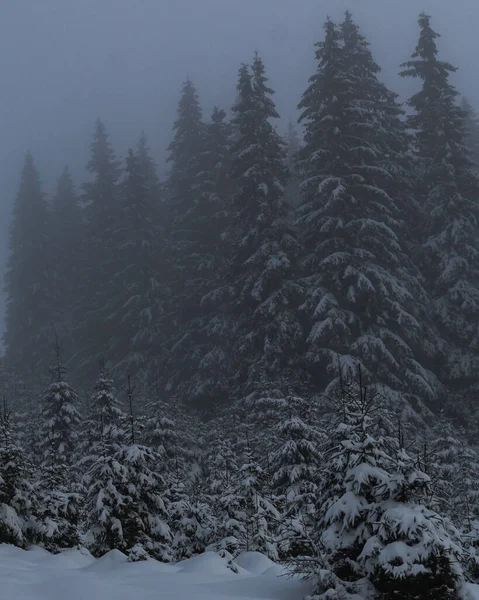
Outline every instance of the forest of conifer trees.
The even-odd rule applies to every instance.
[[[168,151],[169,176],[161,181],[144,132],[123,159],[116,155],[103,121],[96,121],[88,165],[89,181],[79,186],[65,166],[53,197],[46,199],[32,153],[26,154],[13,212],[6,287],[5,354],[0,360],[0,541],[23,547],[36,543],[51,551],[83,544],[95,557],[117,548],[136,561],[151,557],[169,563],[212,549],[232,560],[241,550],[258,551],[315,581],[315,600],[352,598],[460,599],[466,581],[479,582],[479,411],[479,124],[474,109],[449,80],[456,67],[441,58],[439,37],[426,14],[420,14],[418,42],[399,74],[412,80],[415,91],[405,104],[382,82],[380,68],[352,15],[348,11],[340,24],[328,19],[314,49],[317,67],[300,95],[298,125],[291,121],[284,136],[278,131],[279,116],[265,65],[258,51],[238,70],[235,104],[204,115],[192,78],[184,81]]]

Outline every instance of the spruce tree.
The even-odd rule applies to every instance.
[[[87,467],[93,463],[101,456],[113,456],[122,446],[126,438],[124,414],[120,407],[111,378],[104,363],[101,368],[100,373],[89,402],[88,411],[85,421],[85,428],[80,451],[82,456],[81,463]],[[88,485],[88,475],[85,479]]]
[[[239,467],[233,475],[231,483],[226,486],[219,499],[220,517],[218,525],[218,542],[215,547],[226,550],[235,556],[242,551],[260,552],[275,560],[279,557],[275,534],[277,525],[280,520],[280,515],[271,499],[269,474],[261,467],[248,439],[247,445],[241,458],[238,462]]]
[[[434,396],[433,378],[420,362],[422,351],[421,327],[416,314],[417,294],[423,296],[417,277],[401,244],[403,236],[402,219],[409,208],[401,191],[405,175],[400,169],[406,145],[400,109],[394,94],[378,81],[379,68],[372,56],[367,42],[348,12],[340,28],[329,19],[325,24],[325,39],[316,45],[317,71],[312,77],[299,105],[301,122],[305,128],[305,143],[299,153],[299,168],[301,176],[301,196],[298,224],[301,228],[304,247],[305,293],[301,307],[307,326],[306,364],[320,390],[337,385],[338,365],[340,371],[362,363],[365,377],[373,384],[387,386],[389,399],[409,398],[414,405]]]
[[[53,380],[48,389],[44,392],[42,400],[42,419],[43,456],[42,467],[45,474],[50,474],[50,478],[56,485],[61,486],[71,484],[79,434],[81,427],[81,417],[77,408],[79,401],[78,395],[66,379],[66,369],[60,358],[60,350],[57,342],[55,364],[50,370]]]
[[[113,372],[119,376],[126,372],[145,381],[152,371],[153,347],[156,353],[163,344],[164,314],[167,291],[164,249],[164,235],[156,219],[159,215],[159,184],[144,134],[140,139],[136,150],[130,149],[126,161],[125,176],[120,189],[120,214],[113,242],[118,262],[118,272],[113,275],[121,284],[114,298],[108,300],[113,308],[109,318],[118,325],[112,337],[104,342],[106,351],[114,365]]]
[[[229,175],[231,147],[231,126],[226,120],[226,113],[215,107],[210,122],[202,126],[202,144],[196,156],[191,159],[195,166],[191,174],[194,192],[189,206],[185,207],[180,220],[176,220],[174,226],[182,232],[181,255],[174,266],[182,275],[182,285],[179,311],[183,315],[169,355],[168,367],[169,375],[168,386],[175,394],[192,405],[206,407],[221,401],[227,394],[226,367],[226,350],[229,328],[228,316],[221,311],[221,304],[214,292],[221,283],[227,261],[227,249],[222,239],[229,211],[229,196],[232,184]]]
[[[36,491],[38,498],[38,514],[41,524],[36,533],[36,543],[40,543],[49,550],[55,552],[62,548],[70,548],[80,544],[79,523],[82,512],[83,497],[76,466],[79,435],[81,430],[81,417],[78,411],[79,397],[66,379],[66,370],[61,361],[58,340],[55,349],[55,363],[50,370],[53,381],[43,395],[41,415],[42,417],[41,432],[43,456],[39,471],[39,477],[36,483]]]
[[[398,447],[393,456],[389,481],[378,488],[380,516],[375,525],[375,535],[367,541],[360,556],[365,573],[373,583],[378,594],[386,600],[402,597],[406,600],[427,600],[432,597],[448,600],[457,600],[464,597],[464,576],[462,568],[463,552],[457,531],[447,519],[442,517],[429,506],[431,494],[431,478],[418,467],[418,461],[409,456],[403,448]]]
[[[290,396],[287,400],[287,413],[285,417],[275,429],[280,444],[272,457],[272,490],[281,507],[282,517],[278,535],[280,556],[283,558],[306,554],[310,551],[308,543],[308,528],[314,515],[314,510],[318,488],[318,474],[322,465],[321,445],[324,441],[324,435],[318,427],[309,423],[305,400]]]
[[[38,500],[33,483],[33,471],[32,466],[24,450],[14,442],[14,425],[11,411],[4,400],[0,413],[0,542],[15,545],[23,548],[34,542],[39,523],[37,518]]]
[[[10,255],[5,280],[5,289],[7,296],[4,340],[6,348],[6,359],[9,366],[15,369],[31,382],[41,381],[41,375],[45,365],[44,349],[51,342],[52,326],[54,322],[50,254],[48,235],[48,211],[41,188],[39,175],[32,154],[28,152],[25,156],[18,195],[15,200],[10,238]]]
[[[270,121],[279,117],[272,99],[273,92],[268,86],[263,61],[256,53],[251,70],[246,64],[240,68],[238,82],[238,99],[233,108],[234,116],[233,122],[238,138],[233,147],[232,174],[236,190],[233,197],[232,223],[227,234],[234,251],[228,270],[227,290],[231,296],[230,310],[237,323],[236,342],[233,354],[233,372],[235,376],[232,382],[239,394],[254,393],[261,378],[277,388],[288,380],[298,355],[301,338],[301,329],[296,312],[299,290],[296,278],[298,273],[297,262],[299,247],[295,233],[289,221],[284,189],[287,179],[284,144]]]
[[[66,166],[58,179],[55,195],[52,200],[49,228],[53,277],[54,309],[54,316],[55,330],[61,335],[63,351],[68,360],[78,350],[74,337],[75,321],[76,317],[75,310],[81,291],[81,260],[81,242],[83,231],[83,216],[74,187],[72,176]]]
[[[379,433],[379,423],[392,420],[380,403],[384,400],[372,394],[363,386],[359,370],[359,379],[343,381],[337,401],[338,417],[330,436],[324,468],[319,476],[320,488],[317,503],[317,511],[309,537],[313,556],[300,556],[294,559],[299,571],[316,577],[316,586],[313,597],[320,599],[369,597],[419,599],[438,597],[452,600],[462,597],[463,574],[459,562],[462,554],[457,535],[449,522],[438,515],[429,505],[431,497],[431,479],[407,453],[400,443],[390,444]]]
[[[112,305],[121,285],[118,275],[120,267],[115,245],[119,223],[119,189],[120,165],[111,146],[105,126],[102,121],[97,120],[91,147],[91,156],[87,166],[88,170],[92,176],[92,180],[84,185],[85,221],[85,232],[82,246],[81,265],[81,279],[89,284],[84,286],[77,303],[76,329],[75,333],[80,349],[75,361],[85,375],[92,375],[105,351],[107,341],[114,338],[117,326]]]
[[[414,112],[408,118],[408,124],[415,132],[415,150],[421,166],[417,189],[427,215],[422,232],[422,267],[431,301],[430,313],[438,332],[438,341],[435,355],[437,374],[444,382],[458,390],[465,390],[474,384],[478,365],[478,332],[475,323],[479,314],[479,271],[477,267],[479,248],[476,235],[478,214],[477,196],[479,192],[478,180],[468,151],[465,146],[465,113],[457,104],[458,93],[448,79],[456,69],[452,65],[438,59],[437,33],[432,30],[429,16],[423,13],[419,17],[420,35],[416,49],[401,75],[419,79],[423,88],[410,98],[409,103]]]
[[[201,481],[194,481],[183,494],[178,494],[170,509],[171,526],[174,533],[172,546],[174,550],[177,561],[203,553],[211,542],[216,540],[215,534],[216,518],[213,514],[209,503],[201,488]]]

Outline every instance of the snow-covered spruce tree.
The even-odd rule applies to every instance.
[[[180,436],[175,421],[169,417],[169,411],[166,404],[157,402],[154,407],[152,416],[147,419],[144,435],[145,444],[151,447],[158,456],[160,461],[157,470],[164,475],[170,472],[173,468],[174,463],[179,451],[180,442],[179,440]]]
[[[167,292],[164,244],[164,234],[157,220],[160,202],[158,181],[154,164],[147,147],[145,136],[141,136],[136,150],[130,149],[126,159],[125,176],[119,191],[121,212],[113,241],[119,261],[119,270],[114,276],[122,282],[114,299],[110,299],[112,310],[110,317],[117,325],[115,332],[105,343],[106,353],[114,366],[112,371],[118,376],[129,373],[140,381],[147,379],[153,357],[153,348],[160,349],[165,341],[162,336],[164,312]]]
[[[126,439],[125,424],[125,417],[115,393],[114,384],[104,363],[102,364],[99,376],[88,404],[88,412],[84,421],[84,427],[80,450],[81,462],[87,482],[89,478],[88,473],[88,466],[95,462],[99,457],[112,455],[122,446]]]
[[[0,542],[12,544],[24,548],[34,541],[39,524],[36,514],[38,507],[38,500],[33,483],[33,470],[30,462],[26,454],[14,441],[12,414],[5,400],[0,412]]]
[[[56,484],[60,486],[71,484],[79,434],[81,429],[81,417],[77,407],[80,401],[76,392],[66,379],[66,369],[60,358],[60,350],[57,343],[56,350],[56,360],[54,365],[50,370],[53,381],[43,395],[42,402],[42,414],[43,422],[41,426],[44,450],[42,466],[45,472],[51,472]]]
[[[442,419],[428,434],[429,440],[427,444],[427,462],[434,484],[435,507],[440,513],[449,517],[455,525],[459,529],[467,536],[474,528],[474,523],[479,520],[479,456],[474,448],[468,443],[465,429],[456,429],[441,415]]]
[[[139,545],[151,556],[162,561],[169,561],[171,557],[171,537],[163,495],[164,484],[160,476],[155,473],[156,457],[153,451],[147,447],[133,444],[124,444],[116,452],[108,454],[110,447],[106,446],[103,455],[99,456],[89,469],[86,505],[86,520],[87,532],[85,540],[92,554],[99,556],[112,549],[128,552]]]
[[[48,219],[47,206],[41,188],[39,176],[32,154],[28,152],[25,157],[18,193],[15,200],[12,225],[10,235],[10,253],[5,280],[5,290],[7,295],[4,338],[7,364],[14,369],[31,385],[42,381],[45,366],[44,351],[51,339],[51,324],[54,320],[52,313],[53,308],[51,270],[49,260]]]
[[[431,479],[418,466],[418,461],[411,458],[403,448],[397,447],[389,470],[390,474],[389,481],[378,487],[376,496],[380,506],[380,516],[375,525],[375,535],[366,542],[360,557],[365,575],[373,582],[378,596],[386,600],[391,600],[399,597],[405,600],[428,600],[433,597],[448,600],[458,600],[465,597],[464,576],[461,565],[463,553],[458,534],[450,522],[428,506],[431,498]]]
[[[320,447],[324,442],[324,435],[317,426],[308,422],[308,408],[304,399],[290,396],[287,400],[287,414],[274,430],[280,443],[272,458],[272,491],[281,507],[282,517],[278,537],[279,554],[282,559],[307,554],[310,550],[310,546],[307,542],[308,534],[306,530],[314,516],[318,487],[318,474],[322,465],[322,458]]]
[[[181,261],[174,266],[182,270],[184,281],[181,291],[181,303],[182,323],[172,346],[168,363],[169,377],[168,386],[176,396],[195,406],[207,408],[213,404],[220,404],[228,394],[227,369],[227,350],[231,327],[230,316],[221,309],[221,298],[213,293],[223,281],[229,250],[222,239],[230,209],[229,204],[232,184],[230,176],[231,148],[231,126],[224,111],[214,107],[210,123],[203,124],[201,148],[193,159],[195,170],[192,174],[192,193],[194,197],[175,222],[177,241],[181,233]]]
[[[114,338],[118,326],[115,320],[111,318],[113,312],[111,304],[115,299],[119,283],[116,275],[120,269],[119,260],[114,243],[119,222],[119,180],[121,172],[120,165],[111,146],[105,126],[99,119],[96,123],[91,149],[91,155],[87,167],[93,179],[84,186],[84,195],[82,199],[86,206],[84,213],[85,228],[82,242],[80,276],[85,285],[83,286],[76,305],[77,309],[75,337],[79,346],[79,351],[74,360],[74,365],[79,366],[81,375],[92,378],[103,355],[107,341]]]
[[[299,571],[314,576],[316,581],[314,597],[318,598],[398,598],[460,598],[463,577],[459,561],[461,552],[453,526],[429,507],[431,480],[407,454],[400,444],[392,445],[376,434],[379,418],[384,409],[379,403],[380,398],[369,394],[363,386],[360,371],[358,380],[343,380],[338,401],[338,418],[330,437],[330,447],[325,453],[325,466],[321,473],[315,527],[311,529],[310,542],[314,553],[312,557],[299,557],[294,561]]]
[[[171,505],[169,515],[174,536],[172,546],[177,561],[200,554],[216,539],[216,515],[212,512],[212,508],[204,491],[201,478],[191,481],[186,490],[179,494]]]
[[[117,518],[119,522],[118,543],[115,547],[124,551],[128,551],[140,544],[150,556],[163,562],[169,562],[174,557],[171,549],[172,539],[169,524],[168,507],[166,503],[166,485],[162,477],[156,473],[157,457],[150,448],[134,443],[122,447],[115,455],[111,464],[112,469],[119,468],[120,472],[115,474],[110,480],[117,491],[118,508],[110,513],[110,520]]]
[[[82,508],[82,497],[78,483],[78,475],[75,469],[76,452],[78,439],[81,428],[81,418],[77,408],[78,396],[65,378],[66,370],[60,359],[58,342],[56,352],[56,364],[50,369],[54,380],[45,392],[42,399],[42,414],[43,422],[41,428],[43,456],[36,484],[36,490],[39,500],[38,514],[41,524],[36,533],[36,543],[42,543],[49,551],[76,546],[80,542],[78,526]]]
[[[260,465],[250,444],[246,448],[237,478],[237,482],[233,492],[234,499],[233,510],[233,528],[231,532],[237,539],[237,546],[235,553],[239,551],[255,551],[263,553],[274,560],[278,560],[278,555],[275,532],[280,520],[280,514],[271,499],[271,484],[269,475]]]
[[[231,297],[229,310],[235,315],[238,324],[233,351],[232,383],[241,396],[255,391],[258,381],[263,377],[276,387],[280,387],[279,379],[288,377],[298,355],[302,334],[296,311],[300,288],[296,282],[299,245],[288,217],[288,207],[284,195],[284,186],[287,180],[284,144],[270,121],[279,117],[272,99],[273,90],[267,86],[264,63],[256,53],[251,69],[245,64],[239,70],[237,103],[233,106],[234,116],[233,122],[238,138],[233,147],[232,175],[236,188],[233,198],[233,215],[227,236],[234,249],[234,255],[228,267],[227,287]],[[289,385],[295,384],[292,377]]]
[[[378,81],[379,68],[372,56],[367,42],[347,12],[344,23],[338,28],[330,19],[324,24],[325,39],[316,45],[317,71],[312,77],[299,105],[301,122],[305,127],[304,146],[300,149],[298,166],[301,174],[301,198],[298,221],[305,250],[303,264],[305,293],[301,308],[307,323],[307,342],[306,363],[320,390],[338,385],[338,361],[341,371],[360,362],[370,383],[386,386],[389,397],[423,401],[432,397],[431,376],[418,361],[422,329],[415,315],[418,281],[401,244],[403,233],[401,218],[408,209],[400,190],[404,176],[400,167],[406,146],[400,108],[394,94]]]
[[[313,520],[314,526],[309,530],[311,550],[306,556],[299,556],[296,560],[300,571],[312,569],[311,573],[316,579],[315,596],[319,598],[353,598],[355,593],[368,596],[372,591],[371,583],[365,579],[361,556],[365,544],[375,533],[375,524],[381,514],[375,491],[389,481],[388,469],[389,463],[382,439],[373,437],[373,419],[378,399],[362,386],[360,370],[358,380],[351,378],[342,380],[340,389],[337,395],[337,419],[330,429],[328,446],[325,451],[325,463],[318,476],[319,489],[317,497],[317,512]]]
[[[431,300],[430,313],[439,334],[435,360],[438,377],[456,390],[466,390],[475,383],[478,364],[479,339],[476,323],[479,316],[479,270],[477,264],[479,245],[477,234],[479,185],[468,150],[465,145],[465,113],[457,104],[458,93],[448,78],[456,69],[448,63],[439,60],[436,42],[438,35],[431,28],[429,15],[421,14],[419,18],[420,34],[416,49],[410,60],[404,64],[403,76],[419,79],[422,84],[422,89],[410,98],[409,103],[414,112],[408,118],[409,127],[415,131],[415,151],[422,164],[417,186],[427,217],[422,233],[423,255],[421,264]]]
[[[75,310],[81,289],[81,274],[80,270],[81,242],[83,231],[82,212],[79,206],[71,174],[66,166],[61,173],[57,183],[56,192],[52,200],[49,230],[53,278],[54,300],[54,318],[55,330],[61,335],[63,354],[68,359],[78,350],[73,335],[75,324]]]
[[[164,480],[156,472],[158,457],[152,449],[138,444],[135,435],[135,423],[130,421],[130,431],[126,433],[122,426],[127,423],[117,405],[111,381],[103,369],[93,397],[90,419],[93,434],[90,439],[92,455],[88,459],[90,466],[85,476],[86,498],[86,542],[91,552],[97,557],[114,548],[126,552],[131,551],[131,560],[144,559],[144,553],[139,551],[140,546],[149,555],[159,560],[170,561],[171,534],[167,522],[167,510],[164,499]],[[95,418],[98,422],[94,430]]]

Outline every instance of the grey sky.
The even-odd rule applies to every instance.
[[[8,222],[24,153],[28,148],[33,152],[47,193],[51,192],[58,174],[64,164],[69,164],[78,184],[85,179],[84,171],[94,120],[99,116],[105,121],[117,152],[122,156],[144,128],[157,160],[161,163],[169,139],[181,83],[188,74],[196,84],[206,113],[216,104],[228,109],[233,99],[237,67],[248,60],[257,48],[265,61],[280,113],[284,119],[295,115],[295,107],[315,66],[313,45],[322,35],[322,24],[327,15],[339,20],[347,7],[351,10],[369,38],[376,58],[383,68],[383,79],[404,97],[413,87],[397,76],[400,63],[408,58],[417,40],[417,16],[422,9],[433,15],[433,25],[442,35],[440,46],[444,58],[461,68],[455,82],[475,106],[479,106],[479,83],[475,83],[479,47],[477,29],[479,6],[475,0],[361,0],[176,0],[2,0],[0,27],[1,110],[0,115],[0,271],[6,256]],[[0,319],[3,304],[0,295]]]

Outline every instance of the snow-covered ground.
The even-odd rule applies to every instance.
[[[211,600],[300,600],[311,592],[311,586],[306,582],[285,576],[284,571],[263,555],[256,553],[244,553],[235,560],[236,574],[229,568],[226,560],[213,553],[207,553],[174,565],[165,565],[155,561],[128,563],[125,555],[117,551],[112,551],[100,559],[94,559],[87,551],[69,550],[57,555],[52,555],[38,547],[25,551],[9,545],[0,545],[0,600]],[[469,590],[471,600],[479,600],[479,586],[470,585]]]
[[[12,546],[0,545],[0,600],[196,600],[255,600],[300,600],[310,592],[310,585],[302,581],[285,577],[281,568],[275,565],[264,556],[256,553],[244,553],[237,558],[238,574],[230,569],[226,560],[213,553],[207,553],[174,565],[165,565],[154,561],[129,563],[124,555],[117,551],[112,551],[100,559],[94,559],[86,551],[68,550],[58,555],[52,555],[40,548],[25,551]]]

